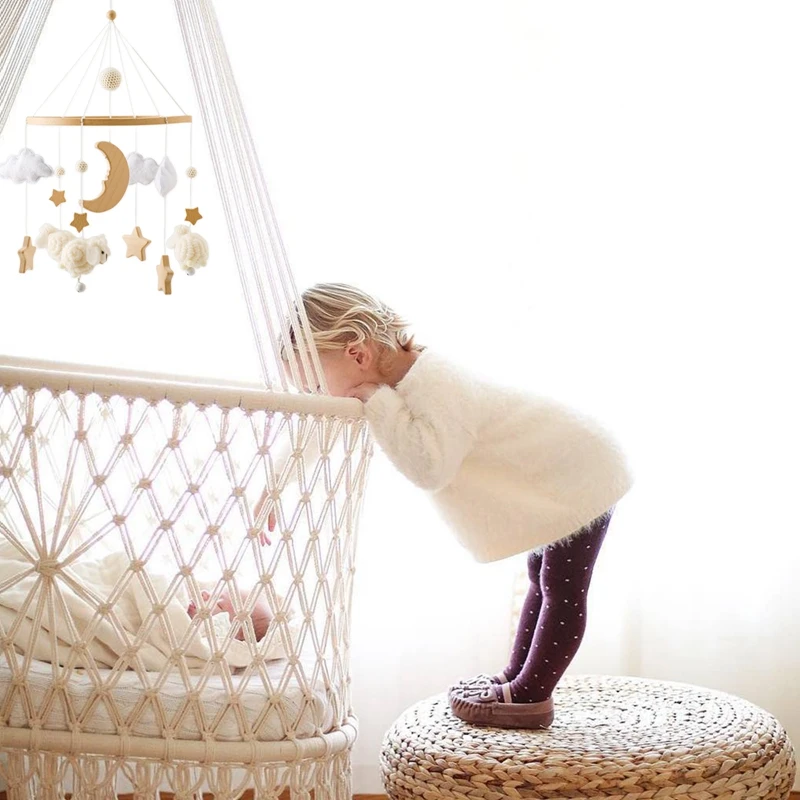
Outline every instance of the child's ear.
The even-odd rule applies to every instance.
[[[348,349],[348,354],[351,355],[359,366],[363,366],[369,362],[369,353],[367,347],[363,342],[362,344],[353,345]]]
[[[208,601],[210,597],[210,593],[206,590],[202,590],[201,593],[202,600],[207,602]]]

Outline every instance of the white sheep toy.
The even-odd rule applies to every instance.
[[[76,237],[70,232],[65,230],[59,230],[49,224],[45,224],[41,228],[35,243],[37,247],[46,249],[49,256],[73,277],[78,278],[88,274],[99,264],[105,263],[110,255],[110,250],[105,235],[97,236],[85,239]],[[78,291],[82,291],[83,284],[79,280]]]
[[[189,275],[193,275],[197,268],[207,266],[209,254],[209,247],[207,241],[200,235],[193,232],[187,225],[178,225],[166,243],[167,247],[174,250],[175,257],[180,267]]]

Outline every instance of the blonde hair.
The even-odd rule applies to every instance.
[[[340,283],[319,283],[303,292],[302,301],[308,320],[312,337],[318,351],[337,350],[352,344],[377,343],[380,352],[404,350],[421,350],[408,330],[410,324],[383,302],[352,286]],[[297,351],[297,343],[293,326],[288,324],[292,350]],[[282,340],[280,349],[282,360],[287,360],[286,343]]]

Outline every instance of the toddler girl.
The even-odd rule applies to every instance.
[[[630,490],[633,477],[616,441],[595,421],[547,398],[496,386],[468,373],[439,354],[414,343],[406,322],[382,302],[349,285],[320,283],[303,294],[303,301],[329,393],[362,399],[373,436],[399,471],[428,493],[461,542],[479,562],[490,562],[528,551],[530,584],[509,662],[496,676],[479,676],[450,688],[451,711],[465,721],[507,727],[544,728],[553,722],[553,690],[576,653],[585,630],[587,594],[593,568],[615,505]],[[287,347],[297,348],[293,330],[283,349],[284,367],[290,375]],[[304,389],[310,388],[300,370]]]

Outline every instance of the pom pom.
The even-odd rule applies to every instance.
[[[61,177],[65,175],[66,171],[62,166],[58,166],[55,171],[57,176]]]
[[[98,80],[100,86],[108,91],[116,91],[122,84],[123,77],[121,72],[117,69],[113,67],[109,67],[101,71]]]
[[[86,173],[89,168],[88,163],[82,160],[76,163],[75,168],[77,172],[82,173]]]
[[[193,179],[197,176],[198,172],[198,171],[195,167],[191,166],[186,169],[186,174],[188,178]]]

